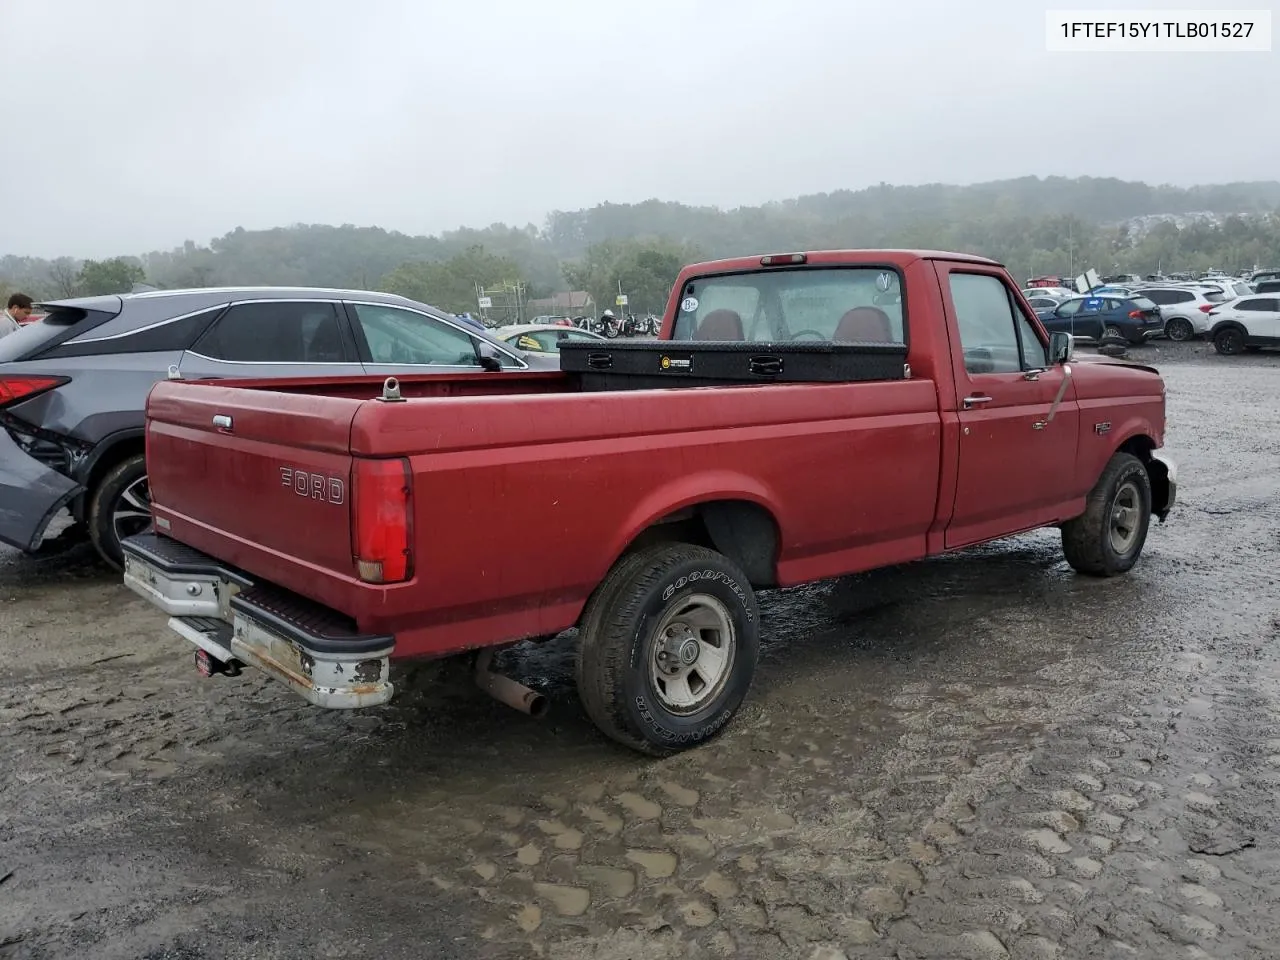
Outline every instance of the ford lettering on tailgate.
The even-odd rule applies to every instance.
[[[339,505],[343,504],[345,499],[345,482],[341,478],[306,471],[286,466],[279,467],[282,485],[291,489],[298,496]]]

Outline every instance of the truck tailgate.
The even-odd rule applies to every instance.
[[[361,400],[187,383],[171,385],[163,381],[154,388],[148,402],[146,434],[149,482],[157,528],[225,561],[321,601],[326,596],[326,580],[354,581],[349,493],[351,484],[350,426]]]

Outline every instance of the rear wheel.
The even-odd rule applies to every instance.
[[[577,665],[579,695],[589,716],[607,736],[638,751],[659,756],[671,755],[712,739],[735,715],[750,688],[758,656],[758,611],[754,594],[744,574],[727,557],[700,546],[666,542],[641,550],[619,562],[594,594],[584,614]]]
[[[1237,355],[1245,349],[1244,337],[1240,330],[1236,328],[1224,328],[1213,335],[1213,345],[1216,352],[1222,355]]]
[[[115,569],[123,568],[123,556],[120,542],[125,538],[141,532],[151,525],[151,502],[144,454],[137,454],[127,458],[109,471],[91,495],[88,514],[88,527],[90,540],[104,560]]]
[[[1181,318],[1172,318],[1166,323],[1165,330],[1166,336],[1173,341],[1182,342],[1190,340],[1194,335],[1194,328],[1188,320]]]
[[[1084,513],[1062,525],[1062,545],[1067,562],[1078,572],[1095,576],[1108,577],[1126,572],[1133,567],[1142,552],[1150,521],[1152,498],[1150,479],[1143,462],[1129,453],[1117,453],[1110,460],[1088,497]]]

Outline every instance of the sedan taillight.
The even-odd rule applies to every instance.
[[[53,376],[0,376],[0,408],[28,399],[69,382],[69,378]]]

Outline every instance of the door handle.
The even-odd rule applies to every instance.
[[[989,396],[971,396],[963,398],[963,403],[964,409],[970,409],[977,405],[990,402],[993,398]]]
[[[1062,364],[1063,378],[1053,401],[1044,419],[1033,422],[1032,427],[1036,430],[1042,430],[1052,421],[1069,385],[1072,375],[1070,364]]]

